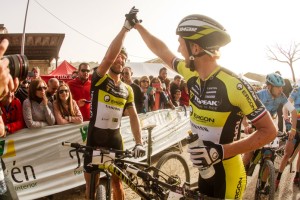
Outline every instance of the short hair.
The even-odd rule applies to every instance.
[[[179,75],[175,75],[174,80],[176,79],[180,79],[183,78]]]
[[[163,71],[167,71],[167,68],[165,67],[163,67],[159,70],[159,74]]]
[[[48,81],[48,86],[55,82],[59,83],[59,80],[56,78],[50,78]]]
[[[81,63],[80,64],[78,70],[79,71],[80,71],[82,66],[89,66],[89,64],[85,62]]]

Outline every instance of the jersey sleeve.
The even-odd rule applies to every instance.
[[[241,110],[243,114],[247,116],[247,117],[251,122],[255,122],[267,113],[267,110],[258,97],[256,93],[249,83],[243,79],[237,78],[232,78],[232,80],[227,82],[229,83],[227,84],[234,84],[234,86],[238,89],[236,90],[229,90],[230,94],[229,97],[232,104],[238,106]]]
[[[194,76],[198,76],[197,72],[195,71],[190,71],[190,69],[186,67],[186,64],[184,60],[177,58],[176,57],[173,61],[173,67],[179,74],[183,76],[185,80],[189,80],[190,78]]]

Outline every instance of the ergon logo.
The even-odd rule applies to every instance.
[[[196,32],[197,30],[197,28],[189,27],[180,27],[179,26],[178,31],[183,31],[192,32]]]
[[[114,104],[121,106],[125,105],[124,104],[124,103],[119,101],[111,100],[111,103]]]
[[[244,90],[243,89],[242,93],[245,97],[251,107],[253,111],[255,110],[255,106],[253,102],[248,93]]]
[[[213,124],[215,121],[215,119],[204,116],[201,116],[194,113],[194,119],[198,121],[212,122]]]

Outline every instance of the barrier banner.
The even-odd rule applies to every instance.
[[[57,193],[85,184],[82,167],[83,159],[81,159],[81,166],[77,169],[75,169],[78,165],[75,153],[74,154],[74,159],[70,158],[69,153],[70,147],[65,147],[61,145],[63,141],[85,143],[88,126],[88,121],[78,125],[72,124],[50,126],[38,129],[23,129],[5,138],[1,138],[0,145],[0,153],[6,165],[10,177],[14,185],[20,199],[24,200],[35,199]],[[152,131],[152,156],[179,142],[187,136],[187,131],[189,128],[189,116],[186,111],[176,110],[161,110],[139,115],[142,127],[155,124],[156,126]],[[135,144],[131,131],[129,117],[122,117],[121,131],[125,146],[125,149],[132,149]],[[148,132],[143,129],[142,134],[145,149],[147,150]],[[146,157],[138,159],[141,160],[146,159]]]

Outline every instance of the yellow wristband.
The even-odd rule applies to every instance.
[[[296,129],[292,128],[291,127],[291,131],[295,131],[296,133]]]

